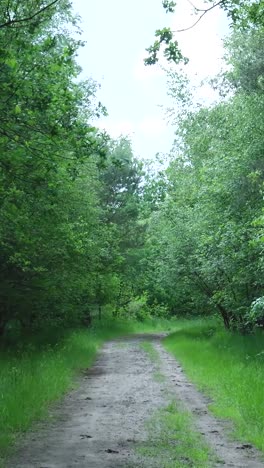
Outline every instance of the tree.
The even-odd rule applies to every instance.
[[[205,5],[203,9],[190,2],[193,8],[193,12],[196,17],[196,19],[190,23],[190,25],[185,28],[174,31],[167,27],[156,30],[155,35],[156,39],[153,45],[146,49],[149,55],[145,60],[145,65],[152,65],[158,62],[160,50],[162,49],[164,57],[170,62],[174,62],[176,64],[188,62],[188,58],[184,57],[179,47],[179,42],[175,39],[175,35],[193,28],[206,16],[214,9],[218,7],[224,10],[231,21],[232,26],[242,30],[246,29],[250,29],[252,25],[258,27],[258,26],[263,27],[264,21],[264,11],[263,2],[260,0],[255,1],[241,0],[221,0],[217,1],[209,0]],[[163,7],[167,13],[175,13],[176,2],[169,0],[163,0],[162,3]]]
[[[28,23],[34,26],[39,24],[39,22],[51,17],[56,12],[55,8],[58,7],[59,0],[47,1],[38,1],[33,4],[29,4],[31,3],[26,1],[24,5],[20,4],[16,1],[3,1],[1,7],[0,11],[2,20],[0,24],[0,29],[14,27],[22,27]],[[64,1],[64,9],[66,5]]]
[[[110,143],[108,156],[105,167],[101,173],[100,180],[102,181],[101,202],[105,208],[103,221],[114,234],[116,252],[114,258],[114,264],[111,264],[112,271],[115,272],[119,280],[119,291],[116,298],[117,302],[115,309],[115,315],[120,307],[129,301],[130,297],[136,292],[138,286],[139,262],[141,249],[144,243],[144,227],[140,223],[141,188],[142,170],[142,165],[133,155],[130,141],[123,137],[118,140]]]
[[[239,31],[235,31],[230,38],[226,40],[225,44],[226,52],[226,59],[227,63],[231,68],[230,72],[226,72],[226,81],[233,86],[235,90],[244,91],[250,93],[252,92],[262,94],[264,90],[264,60],[262,52],[264,48],[264,28],[255,28],[251,30]]]
[[[0,54],[1,88],[0,146],[1,150],[0,165],[0,213],[1,277],[0,296],[1,309],[0,330],[2,334],[7,323],[15,320],[27,327],[53,318],[54,322],[73,318],[72,308],[79,302],[92,277],[87,264],[96,254],[93,226],[98,216],[95,187],[84,195],[79,190],[85,176],[85,186],[94,187],[95,157],[99,161],[105,155],[105,140],[89,122],[98,111],[93,103],[96,86],[92,81],[76,82],[80,69],[76,62],[77,49],[82,45],[80,41],[73,39],[69,30],[75,27],[76,19],[72,16],[69,2],[23,2],[14,1],[1,2]],[[93,288],[88,286],[90,296]]]
[[[263,94],[256,78],[258,74],[260,60],[256,40],[262,35],[254,30],[251,37],[246,31],[248,53],[240,57],[240,49],[235,32],[233,40],[229,41],[229,56],[234,61],[233,69],[226,74],[226,80],[236,78],[238,84],[233,95],[214,106],[201,108],[188,105],[188,92],[184,93],[185,81],[179,83],[179,74],[171,74],[171,95],[177,99],[183,95],[184,103],[177,129],[175,143],[171,156],[171,161],[167,170],[167,195],[152,216],[149,231],[149,249],[147,255],[147,284],[153,297],[168,304],[172,312],[189,313],[196,310],[206,313],[217,310],[227,327],[246,327],[249,309],[252,302],[263,294],[263,267],[261,235],[262,221],[264,169],[263,162]]]

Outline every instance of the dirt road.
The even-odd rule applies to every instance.
[[[211,416],[207,408],[207,399],[195,390],[194,386],[188,382],[177,362],[164,350],[161,344],[162,335],[138,335],[106,343],[94,366],[82,376],[78,389],[70,393],[51,413],[51,420],[42,424],[35,431],[28,434],[14,456],[7,465],[8,468],[80,468],[157,467],[162,468],[167,466],[162,455],[153,460],[137,453],[137,446],[148,439],[146,423],[156,410],[166,406],[172,396],[195,415],[195,426],[217,456],[217,460],[206,466],[218,466],[222,464],[226,466],[252,468],[264,467],[257,452],[248,444],[236,443],[226,437],[224,424]],[[159,364],[149,358],[141,344],[146,341],[151,342],[159,355]],[[155,380],[154,376],[157,371],[157,365],[164,378]],[[182,466],[197,466],[187,462],[182,462]]]

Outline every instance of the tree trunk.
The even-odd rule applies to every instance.
[[[84,326],[89,328],[90,327],[92,322],[92,318],[91,315],[90,310],[87,310],[84,317],[83,316],[82,323]]]
[[[120,306],[121,300],[122,295],[123,283],[124,282],[120,281],[119,292],[118,297],[116,303],[115,309],[113,311],[113,317],[115,318],[117,317]]]
[[[230,329],[230,321],[231,317],[227,310],[220,304],[216,304],[216,306],[220,312],[221,315],[223,319],[225,328],[228,329]]]
[[[226,310],[222,304],[218,302],[214,301],[215,305],[219,311],[223,320],[225,328],[230,330],[230,323],[232,316],[232,314]],[[213,300],[213,294],[210,287],[208,285],[200,275],[196,272],[194,272],[195,277],[198,279],[198,283],[197,283],[200,288],[206,295],[208,297]]]

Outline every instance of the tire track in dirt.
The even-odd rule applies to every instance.
[[[188,382],[177,362],[163,348],[161,344],[162,333],[153,335],[136,335],[106,343],[101,351],[93,367],[85,373],[80,380],[78,389],[68,394],[50,413],[51,420],[41,423],[25,437],[13,458],[7,463],[7,468],[103,468],[148,467],[152,465],[135,453],[135,447],[148,439],[145,424],[157,409],[164,408],[168,403],[168,392],[182,402],[184,406],[195,414],[197,430],[202,433],[224,465],[229,467],[260,468],[264,466],[255,450],[226,439],[224,424],[209,414],[206,398],[196,391],[193,385]],[[162,383],[153,377],[157,369],[157,365],[151,361],[139,345],[145,341],[150,341],[158,352],[160,356],[159,368],[166,379]],[[162,457],[159,466],[163,468]]]

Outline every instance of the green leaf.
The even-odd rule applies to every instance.
[[[15,107],[15,114],[20,114],[21,112],[21,107],[17,104]]]

